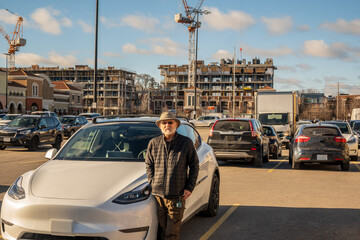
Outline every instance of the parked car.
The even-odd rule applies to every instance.
[[[354,133],[355,133],[358,140],[358,150],[360,147],[360,120],[355,120],[355,121],[352,126],[352,129]]]
[[[260,122],[255,119],[221,119],[215,123],[210,131],[208,139],[208,143],[213,149],[217,159],[226,160],[243,160],[254,163],[256,167],[261,167],[263,163],[269,162],[269,138],[264,133]]]
[[[4,239],[53,239],[53,234],[58,239],[101,239],[105,240],[132,239],[156,239],[158,226],[155,199],[151,194],[151,188],[147,181],[144,159],[148,143],[152,138],[162,133],[155,123],[158,118],[109,119],[100,119],[86,125],[76,132],[58,152],[54,149],[50,149],[46,155],[50,160],[35,170],[25,173],[18,178],[5,195],[2,204],[1,213],[2,225],[1,234]],[[197,184],[192,194],[186,201],[186,207],[182,221],[186,221],[199,211],[209,216],[215,216],[219,208],[219,188],[220,178],[218,165],[211,147],[204,142],[196,130],[188,123],[183,121],[177,131],[182,134],[189,137],[193,141],[199,157],[200,169]]]
[[[21,114],[6,114],[0,121],[0,129],[3,125],[4,126],[6,125],[14,119],[19,116],[21,116]]]
[[[99,117],[102,115],[98,113],[81,113],[78,115],[83,116],[89,121],[87,122],[91,122],[95,117]]]
[[[195,120],[190,120],[190,123],[197,127],[202,126],[212,127],[215,122],[221,118],[217,116],[202,116]]]
[[[309,120],[299,120],[301,121],[297,121],[296,124],[296,129],[300,126],[304,124],[309,124],[313,123]]]
[[[64,135],[68,137],[72,136],[75,132],[83,126],[87,124],[89,124],[88,123],[87,119],[83,116],[69,115],[66,115],[59,117],[59,121],[63,124],[64,131]]]
[[[349,153],[351,161],[357,161],[358,159],[358,139],[357,137],[352,130],[348,122],[336,121],[321,121],[323,122],[319,122],[319,124],[333,124],[339,127],[340,130],[342,134],[346,139],[347,143],[349,147]]]
[[[345,138],[337,125],[331,124],[307,124],[299,127],[291,143],[289,154],[289,163],[293,169],[299,169],[302,163],[332,164],[336,164],[341,166],[341,170],[345,171],[349,171],[349,148]]]
[[[58,116],[55,112],[47,111],[35,111],[30,113],[32,114],[30,115],[40,115],[49,116],[58,117]]]
[[[277,159],[278,159],[279,156],[282,156],[282,143],[274,127],[267,125],[263,125],[263,128],[265,135],[269,137],[269,152],[272,156],[272,158]]]
[[[3,150],[8,146],[22,146],[26,147],[31,151],[36,151],[39,145],[50,144],[55,148],[60,149],[63,138],[63,129],[62,125],[56,117],[49,116],[35,115],[23,115],[18,117],[12,121],[6,126],[0,130],[0,149]]]

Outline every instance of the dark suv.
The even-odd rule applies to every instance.
[[[59,121],[63,124],[64,130],[64,135],[68,137],[70,137],[79,129],[83,126],[87,124],[89,124],[88,123],[87,119],[83,116],[68,115],[64,115],[64,116],[59,117]]]
[[[208,143],[213,149],[217,159],[228,160],[242,160],[254,162],[255,166],[261,167],[263,162],[269,162],[269,138],[264,133],[260,122],[254,119],[222,119],[217,121],[216,121],[211,130],[208,139]]]
[[[0,130],[0,149],[3,150],[8,146],[22,146],[26,147],[31,151],[37,150],[39,145],[47,144],[51,144],[55,148],[60,149],[63,138],[63,126],[56,117],[49,116],[35,115],[22,115],[11,122],[5,127]]]

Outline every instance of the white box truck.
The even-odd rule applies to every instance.
[[[289,91],[285,92],[255,92],[255,117],[264,125],[272,125],[278,133],[280,137],[283,144],[288,148],[291,138],[295,132],[296,122],[298,118],[298,99],[297,94],[293,91]]]
[[[360,120],[360,108],[355,108],[352,110],[351,119],[352,120]]]

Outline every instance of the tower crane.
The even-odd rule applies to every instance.
[[[23,18],[19,16],[15,27],[14,33],[13,31],[11,39],[10,37],[6,32],[0,24],[0,31],[1,33],[7,41],[9,45],[8,53],[9,55],[9,67],[11,68],[15,67],[15,52],[19,51],[21,46],[25,46],[27,40],[23,38]],[[7,9],[6,10],[8,11],[13,14],[15,14]]]
[[[201,26],[201,22],[198,21],[198,15],[206,14],[210,14],[210,11],[200,9],[202,4],[204,0],[198,0],[196,7],[189,7],[186,0],[182,0],[185,10],[185,12],[186,16],[184,16],[180,13],[179,13],[175,15],[175,22],[184,24],[184,25],[188,27],[189,33],[189,62],[188,83],[188,87],[195,86],[195,74],[196,57],[195,53],[196,49],[195,42],[195,30]],[[195,17],[197,17],[196,21]]]

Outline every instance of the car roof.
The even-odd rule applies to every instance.
[[[45,116],[46,117],[52,117],[49,115],[35,115],[23,114],[25,115],[21,115],[21,117],[25,117],[38,118]]]
[[[86,126],[91,126],[97,124],[95,125],[106,124],[128,122],[143,122],[156,123],[157,120],[159,120],[159,116],[155,117],[144,117],[140,116],[140,117],[114,118],[108,119],[104,117],[98,117],[94,118],[92,122]],[[187,121],[179,119],[180,123],[184,125],[190,125]]]
[[[79,117],[76,115],[63,115],[58,118],[63,117]]]

